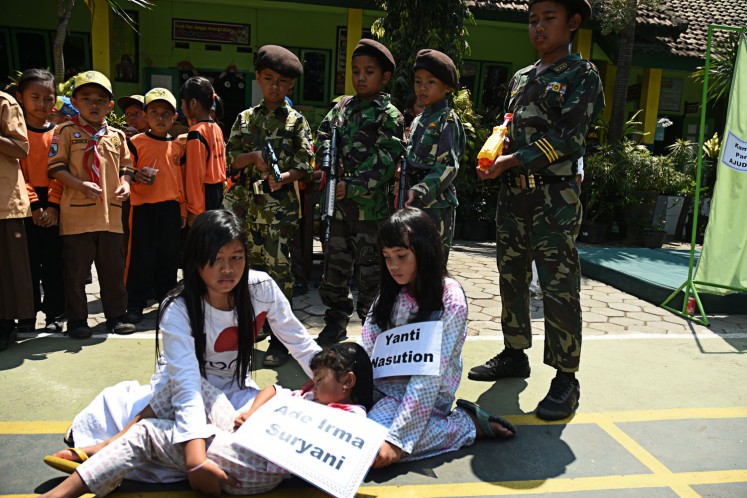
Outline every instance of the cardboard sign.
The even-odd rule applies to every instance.
[[[440,375],[441,343],[442,339],[443,325],[442,321],[429,321],[409,324],[391,329],[381,333],[376,340],[371,358],[374,378],[380,378],[396,376],[429,375]]]
[[[364,417],[296,397],[278,395],[272,398],[255,412],[238,430],[236,443],[264,457],[326,492],[338,497],[353,497],[371,465],[389,429]]]
[[[738,172],[747,172],[747,141],[741,139],[732,132],[730,130],[722,153],[722,163],[727,167]]]

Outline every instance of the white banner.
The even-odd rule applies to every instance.
[[[731,131],[728,131],[727,139],[723,147],[723,151],[721,160],[724,165],[735,171],[742,172],[747,172],[747,141],[743,140],[738,137]]]
[[[304,479],[328,493],[341,498],[353,497],[371,465],[388,431],[385,427],[362,416],[333,408],[297,397],[276,395],[254,413],[237,431],[237,444],[247,448]]]
[[[441,342],[444,323],[440,321],[414,323],[401,326],[383,332],[377,337],[371,357],[374,378],[380,378],[396,376],[429,375],[440,375]]]

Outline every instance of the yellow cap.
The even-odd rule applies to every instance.
[[[122,110],[125,111],[130,107],[134,105],[140,106],[141,109],[144,108],[144,97],[141,95],[133,95],[129,96],[120,97],[117,101],[117,103]]]
[[[172,93],[168,90],[164,88],[154,88],[145,94],[145,106],[155,101],[161,100],[166,102],[170,104],[175,112],[177,111],[176,104],[176,100]]]
[[[113,98],[113,93],[112,86],[108,78],[101,73],[96,71],[84,71],[75,76],[72,88],[73,94],[81,87],[88,84],[96,84],[104,88]]]

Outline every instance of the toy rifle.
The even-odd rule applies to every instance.
[[[338,165],[338,128],[332,125],[330,142],[328,148],[323,152],[322,159],[321,169],[325,174],[327,178],[325,192],[323,198],[323,206],[321,216],[324,223],[324,232],[322,242],[326,244],[329,240],[332,220],[335,214],[336,187],[339,178]]]
[[[281,182],[281,178],[282,179],[277,157],[273,148],[268,140],[265,144],[265,160],[269,167],[272,171],[276,182]]]
[[[270,170],[271,170],[276,182],[280,183],[282,179],[276,154],[268,140],[263,149],[263,157]],[[259,179],[253,183],[253,190],[254,194],[260,195],[271,191],[268,184],[267,186],[267,181],[263,179]]]
[[[407,174],[409,170],[407,155],[405,154],[402,158],[401,165],[398,196],[397,203],[397,209],[402,209],[405,205],[407,198],[408,187],[407,182]]]

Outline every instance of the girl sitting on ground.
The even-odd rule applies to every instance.
[[[374,382],[377,399],[368,417],[390,429],[374,464],[374,468],[384,467],[399,461],[417,460],[456,450],[472,444],[477,437],[509,438],[515,435],[516,429],[506,420],[490,414],[475,404],[465,400],[457,400],[457,409],[450,410],[461,379],[462,367],[461,353],[467,333],[467,302],[462,286],[447,274],[440,236],[430,217],[420,209],[407,207],[398,211],[387,220],[379,231],[378,243],[381,250],[382,264],[389,271],[381,272],[380,293],[373,305],[362,330],[361,344],[370,356],[378,336],[389,329],[410,323],[440,320],[443,324],[439,375],[418,375],[377,378]]]
[[[140,420],[129,431],[87,460],[68,478],[41,498],[69,498],[92,492],[97,496],[104,496],[112,492],[134,467],[152,462],[185,472],[193,489],[217,496],[223,491],[232,494],[244,495],[265,492],[274,488],[290,474],[281,467],[237,444],[234,430],[241,426],[258,408],[276,395],[302,396],[307,399],[364,416],[373,403],[373,380],[370,359],[361,346],[350,342],[336,344],[316,354],[310,364],[314,377],[313,388],[291,392],[278,386],[267,387],[258,394],[250,410],[233,418],[236,412],[224,394],[206,382],[202,382],[202,395],[207,411],[208,425],[214,436],[206,441],[206,455],[202,460],[188,463],[187,446],[172,443],[177,431],[177,424],[173,419],[172,392],[168,385],[157,393],[151,403],[153,411],[160,417]]]
[[[83,447],[67,449],[45,458],[45,462],[58,469],[69,472],[118,437],[141,419],[157,416],[151,406],[146,406],[153,392],[169,382],[173,395],[174,443],[183,443],[187,466],[205,460],[205,441],[211,432],[205,419],[206,412],[201,393],[202,379],[223,392],[234,407],[240,409],[252,401],[260,390],[251,378],[255,335],[266,318],[278,336],[310,377],[309,360],[321,349],[293,314],[289,303],[275,282],[265,273],[249,270],[245,234],[242,223],[230,211],[214,210],[199,215],[189,233],[184,250],[184,281],[166,297],[160,309],[156,335],[156,349],[158,354],[158,331],[163,334],[163,350],[151,386],[139,386],[136,382],[122,383],[105,390],[75,419],[71,428],[74,440]],[[127,477],[148,482],[172,482],[185,479],[184,472],[150,468]]]

